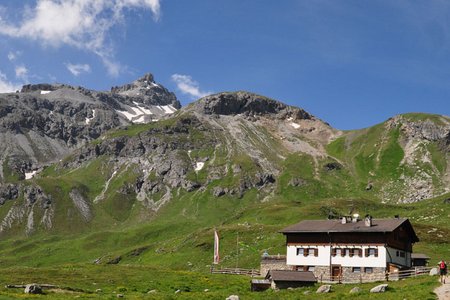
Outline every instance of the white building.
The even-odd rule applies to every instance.
[[[412,244],[419,241],[408,219],[374,219],[367,217],[363,222],[357,218],[344,217],[340,220],[307,220],[288,227],[280,231],[286,236],[287,244],[286,264],[289,268],[299,271],[312,271],[316,277],[325,280],[348,280],[379,276],[388,272],[393,272],[411,267]]]

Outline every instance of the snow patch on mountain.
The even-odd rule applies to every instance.
[[[96,117],[96,111],[94,108],[92,111],[92,117],[90,118],[86,117],[85,120],[86,125],[89,125],[92,120]]]
[[[25,175],[25,179],[27,180],[31,179],[36,175],[38,171],[36,170],[35,170],[31,172],[26,172]]]
[[[123,110],[116,110],[116,112],[125,117],[129,121],[133,123],[140,123],[138,124],[147,123],[158,120],[153,118],[153,116],[163,116],[172,114],[178,110],[171,105],[167,105],[145,106],[137,102],[132,103],[136,106],[126,105],[122,105]]]
[[[195,171],[199,171],[202,170],[205,164],[204,162],[197,162],[196,164]]]

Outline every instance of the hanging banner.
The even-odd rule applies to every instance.
[[[214,230],[214,259],[213,263],[215,264],[219,264],[220,259],[219,252],[219,237],[216,230],[215,232]]]

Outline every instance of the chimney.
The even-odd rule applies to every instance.
[[[366,215],[365,220],[365,226],[367,227],[371,227],[372,225],[372,217],[370,215]]]

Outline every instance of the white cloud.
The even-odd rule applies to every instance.
[[[24,38],[38,42],[43,46],[59,47],[63,45],[67,45],[92,52],[99,56],[110,74],[117,75],[120,68],[119,64],[113,62],[114,58],[113,50],[108,40],[108,34],[115,25],[123,23],[125,9],[150,9],[156,22],[160,17],[160,0],[38,0],[35,7],[24,9],[23,20],[18,24],[12,24],[5,21],[0,17],[0,34],[16,38]]]
[[[68,70],[75,76],[77,76],[81,74],[82,73],[87,73],[91,71],[90,65],[88,64],[76,64],[66,63],[65,65]]]
[[[18,55],[18,54],[13,52],[9,52],[7,56],[8,60],[12,62],[13,61],[15,61]]]
[[[15,92],[15,91],[20,89],[21,88],[19,85],[11,83],[7,78],[6,75],[1,72],[0,73],[0,93],[2,93]]]
[[[213,92],[209,92],[201,91],[198,82],[194,81],[191,76],[188,75],[174,74],[170,78],[177,84],[177,88],[183,93],[188,95],[192,98],[200,98],[208,95],[212,93]]]
[[[28,70],[24,65],[20,65],[15,67],[15,72],[16,78],[22,79],[24,81],[28,81]]]

